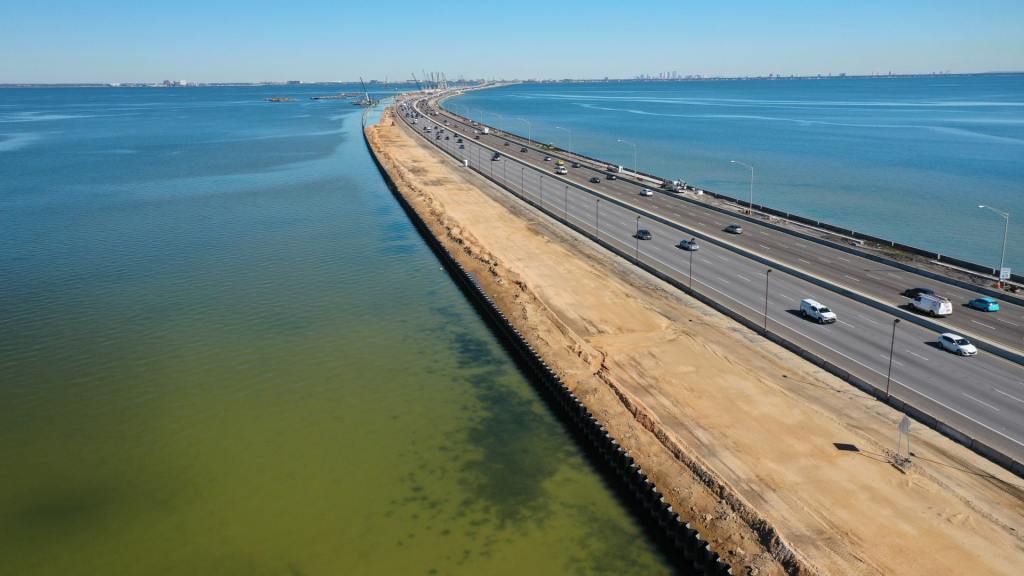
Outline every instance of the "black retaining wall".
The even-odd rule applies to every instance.
[[[606,473],[621,494],[656,533],[661,545],[677,567],[690,573],[719,576],[732,574],[731,567],[720,558],[698,531],[676,513],[630,455],[620,446],[587,408],[568,388],[519,332],[481,287],[472,273],[464,269],[431,231],[424,221],[401,194],[371,147],[364,127],[364,141],[385,182],[416,228],[460,288],[505,346],[509,349],[519,365],[583,445],[599,469]]]

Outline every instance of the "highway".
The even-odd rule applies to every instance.
[[[951,331],[976,340],[981,340],[1024,356],[1024,307],[1002,301],[999,313],[989,313],[967,307],[965,303],[981,294],[897,268],[727,215],[697,203],[684,201],[673,194],[659,190],[652,184],[638,183],[625,173],[613,182],[605,178],[607,165],[561,152],[548,152],[535,143],[531,146],[525,138],[506,133],[481,135],[480,142],[553,173],[553,161],[544,163],[544,155],[579,162],[580,168],[571,168],[564,178],[581,186],[594,186],[606,194],[678,222],[699,233],[733,245],[861,294],[881,303],[910,310],[908,298],[901,295],[904,290],[915,287],[931,288],[954,303],[954,315],[933,320]],[[463,118],[436,106],[430,106],[452,125],[472,134],[476,127],[467,124]],[[735,223],[743,224],[744,233],[737,236],[724,232],[724,227]],[[641,198],[638,193],[645,185],[655,193],[653,197]],[[592,184],[588,181],[593,175],[602,179],[600,184]],[[525,145],[527,152],[519,152]]]
[[[547,162],[539,152],[519,153],[519,146],[504,146],[504,138],[483,136],[477,141],[468,125],[444,126],[426,114],[410,130],[470,163],[470,167],[504,184],[558,216],[612,244],[683,283],[692,282],[693,288],[762,325],[767,304],[767,328],[884,390],[889,366],[894,316],[777,269],[769,273],[769,267],[715,243],[719,230],[729,222],[722,213],[697,213],[688,204],[664,195],[641,197],[637,187],[603,179],[598,185],[587,182],[596,172],[570,168],[568,180],[553,174],[553,161]],[[981,351],[977,357],[963,358],[941,350],[934,344],[937,333],[904,320],[896,327],[890,387],[893,396],[924,411],[1017,460],[1024,461],[1024,367]],[[815,255],[801,253],[798,245],[789,245],[744,222],[744,235],[727,237],[726,241],[760,246],[759,254],[780,252],[810,263],[801,268],[816,275]],[[833,325],[818,325],[798,315],[799,300],[810,297],[834,309],[840,321]],[[688,230],[706,231],[713,241],[700,241],[700,250],[691,253],[676,247],[680,240],[691,236]],[[445,129],[450,138],[438,140],[422,131],[424,121]],[[629,205],[669,218],[674,224],[663,224],[641,215]],[[638,227],[651,231],[653,238],[644,242],[633,237]],[[494,149],[501,152],[501,158],[491,161]],[[462,136],[465,148],[460,150],[456,138]],[[869,271],[882,267],[871,261]],[[819,253],[823,247],[809,242]],[[799,239],[776,233],[790,241]]]

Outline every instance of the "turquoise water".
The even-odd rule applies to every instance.
[[[667,573],[668,566],[440,268],[383,184],[362,143],[358,109],[344,102],[309,102],[323,88],[264,88],[0,90],[0,473],[0,574],[374,574]],[[291,94],[301,101],[271,105],[263,98]]]
[[[999,265],[1004,220],[976,205],[989,204],[1011,213],[1007,260],[1018,272],[1024,270],[1024,102],[1024,75],[1002,75],[771,81],[767,80],[642,83],[526,84],[469,93],[449,101],[460,112],[468,111],[476,120],[484,110],[487,121],[525,135],[530,122],[534,139],[568,147],[570,128],[574,147],[582,153],[629,166],[634,164],[633,148],[617,139],[636,143],[639,170],[682,180],[735,197],[748,198],[749,171],[729,161],[735,159],[755,166],[754,202],[990,266]]]

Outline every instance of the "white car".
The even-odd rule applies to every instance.
[[[952,333],[943,333],[938,338],[938,343],[940,347],[947,351],[955,353],[961,356],[973,356],[977,354],[977,349],[971,342],[962,336]]]
[[[803,299],[800,304],[800,312],[806,318],[812,319],[820,324],[830,324],[836,322],[837,318],[836,314],[827,307],[812,299]]]
[[[643,188],[640,193],[641,196],[648,197],[653,196],[653,191],[647,188]]]

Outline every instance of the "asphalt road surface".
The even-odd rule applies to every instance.
[[[678,247],[678,242],[691,235],[681,229],[640,216],[633,210],[608,201],[612,197],[724,240],[773,258],[786,256],[804,265],[794,266],[817,276],[827,267],[833,275],[836,256],[848,257],[850,278],[839,284],[883,292],[890,286],[901,289],[922,284],[918,279],[905,284],[879,264],[821,246],[744,222],[744,234],[736,237],[719,231],[731,222],[726,215],[693,206],[665,195],[640,196],[638,186],[604,179],[601,171],[570,168],[565,182],[554,174],[554,160],[544,161],[544,153],[530,149],[522,154],[518,145],[503,146],[506,138],[484,135],[475,140],[473,129],[448,118],[449,126],[440,125],[444,118],[425,115],[410,129],[456,157],[469,160],[471,167],[538,203],[555,216],[563,218],[684,283],[692,281],[693,288],[758,323],[764,323],[767,293],[767,328],[803,346],[862,379],[885,389],[895,316],[778,270],[767,272],[767,266],[708,241],[697,240],[701,248],[693,253]],[[935,344],[937,333],[904,320],[896,327],[890,384],[891,394],[1020,461],[1024,461],[1024,367],[983,351],[966,359],[942,350]],[[799,316],[799,302],[810,297],[830,307],[839,316],[836,324],[820,325]],[[427,122],[445,130],[448,140],[421,131]],[[883,280],[872,288],[861,278],[866,269]],[[634,238],[638,227],[651,231],[651,241]],[[596,174],[603,178],[597,185],[587,181]],[[465,148],[459,150],[458,137],[462,137]],[[492,161],[495,149],[502,155]],[[804,243],[810,252],[800,252]]]

